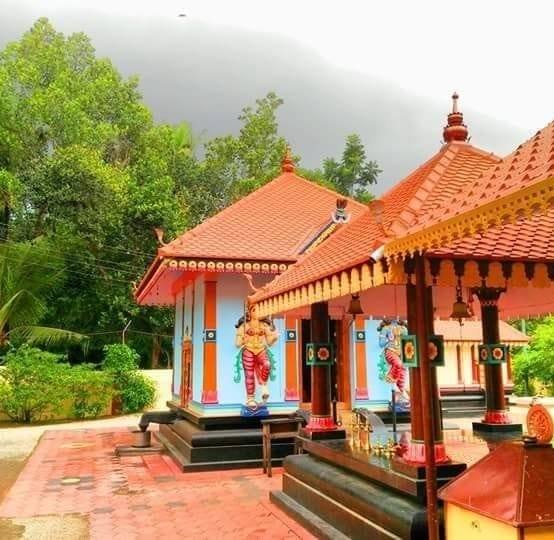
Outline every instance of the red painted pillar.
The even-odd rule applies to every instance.
[[[408,462],[419,464],[426,464],[426,454],[432,450],[434,463],[445,463],[450,461],[444,446],[441,424],[439,395],[437,381],[436,368],[430,365],[428,357],[428,339],[434,333],[433,326],[433,310],[432,287],[425,285],[424,259],[416,255],[414,263],[412,283],[407,283],[408,329],[409,333],[417,336],[419,362],[419,367],[410,369],[411,442],[407,452],[403,457]],[[428,448],[425,442],[425,424],[430,425],[431,435],[431,444]]]
[[[486,403],[487,408],[483,422],[487,424],[510,424],[511,421],[506,410],[503,379],[502,374],[502,364],[485,364],[485,371]],[[483,339],[483,344],[500,344],[499,324],[498,301],[504,289],[488,288],[483,287],[475,291],[479,299],[481,307],[481,312]]]
[[[326,365],[313,365],[311,368],[311,397],[312,409],[309,423],[306,427],[307,430],[313,431],[336,430],[337,428],[332,416],[331,405],[331,391],[330,366]],[[328,302],[319,302],[311,305],[311,341],[314,343],[330,343],[330,336],[328,306]]]

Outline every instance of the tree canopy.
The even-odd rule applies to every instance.
[[[98,58],[89,38],[82,33],[67,35],[56,31],[47,19],[40,19],[18,41],[8,44],[0,54],[0,249],[8,268],[17,268],[23,253],[36,270],[29,286],[37,287],[34,323],[73,330],[90,336],[91,357],[105,345],[118,339],[124,326],[130,321],[129,338],[144,360],[149,357],[155,365],[164,354],[169,359],[174,316],[170,310],[135,305],[131,283],[139,279],[158,247],[152,229],[161,228],[170,239],[270,180],[277,173],[288,142],[279,132],[277,112],[283,101],[272,92],[241,111],[239,132],[204,140],[184,120],[174,125],[155,123],[139,92],[137,77],[124,78],[108,58]],[[367,160],[365,150],[358,135],[348,136],[341,160],[327,159],[317,171],[306,171],[306,176],[354,197],[366,199],[379,171],[375,162]],[[12,288],[0,298],[3,303],[19,291]],[[72,356],[81,357],[80,349]]]

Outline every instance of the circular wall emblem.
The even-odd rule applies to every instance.
[[[543,405],[535,404],[530,407],[526,421],[529,435],[536,437],[538,443],[549,443],[554,436],[554,422],[548,411]]]
[[[438,349],[435,343],[429,341],[428,346],[428,356],[430,361],[435,361],[439,353]]]
[[[488,358],[488,353],[487,349],[483,347],[481,350],[480,355],[481,359],[484,361],[486,361]]]
[[[319,359],[319,360],[324,361],[328,360],[330,356],[330,353],[328,349],[324,347],[321,347],[318,351],[317,355]]]
[[[504,355],[504,351],[503,349],[499,347],[495,347],[492,351],[492,355],[495,360],[500,361],[502,360]]]
[[[415,355],[415,350],[414,346],[412,342],[409,341],[405,343],[404,348],[404,355],[405,359],[409,361],[413,359]]]

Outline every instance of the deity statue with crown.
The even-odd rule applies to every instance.
[[[408,334],[406,325],[403,321],[388,319],[384,319],[380,324],[378,328],[379,336],[379,344],[382,350],[380,361],[380,374],[382,379],[392,384],[395,394],[396,405],[399,410],[405,410],[409,408],[410,400],[409,394],[407,388],[407,369],[403,364],[401,358],[401,336]]]
[[[275,369],[273,355],[270,349],[278,340],[278,333],[271,318],[258,318],[256,306],[251,306],[247,304],[244,316],[240,318],[235,326],[236,330],[235,344],[239,349],[235,365],[235,382],[239,382],[243,371],[246,390],[246,404],[242,407],[241,416],[267,416],[268,412],[266,404],[269,398],[268,382],[271,377],[273,381]],[[256,391],[259,390],[261,401],[256,400]]]

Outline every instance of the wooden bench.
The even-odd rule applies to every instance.
[[[300,449],[300,443],[297,437],[303,422],[303,418],[281,418],[279,419],[267,419],[261,421],[262,427],[263,466],[263,472],[267,473],[268,477],[272,477],[271,446],[271,442],[274,440],[295,438],[295,453],[298,453]]]

